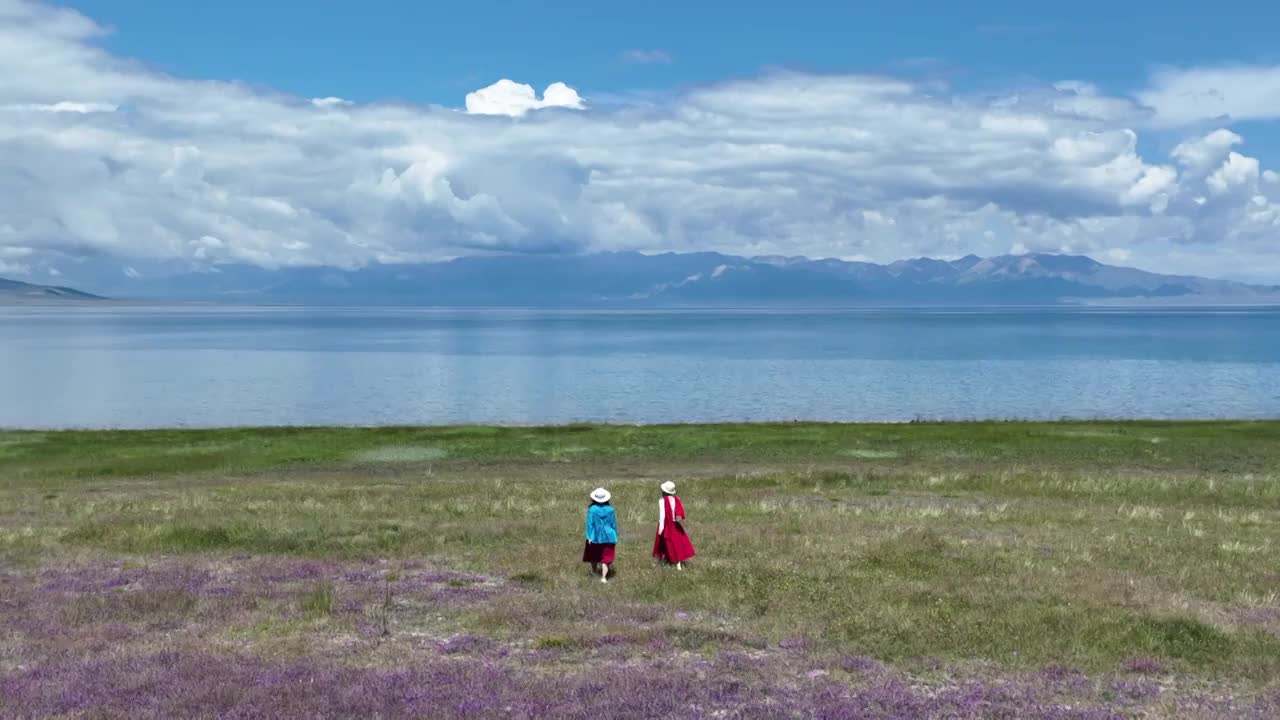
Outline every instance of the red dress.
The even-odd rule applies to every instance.
[[[686,561],[696,555],[692,543],[679,521],[686,517],[682,503],[677,496],[669,495],[661,499],[658,531],[654,542],[653,557],[669,563],[677,563]]]
[[[585,543],[583,557],[583,561],[594,565],[601,563],[612,565],[615,563],[616,553],[616,548],[614,544],[599,544],[588,542]]]

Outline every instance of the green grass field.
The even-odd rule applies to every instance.
[[[30,614],[42,602],[68,632],[39,627],[0,638],[0,672],[19,673],[50,664],[171,649],[266,662],[331,661],[342,667],[385,668],[408,662],[479,656],[498,667],[536,660],[569,675],[600,662],[720,662],[731,652],[772,664],[770,674],[797,674],[778,694],[813,680],[866,688],[851,657],[932,687],[1001,682],[1068,667],[1090,683],[1060,705],[1158,717],[1227,717],[1280,699],[1280,423],[1106,423],[869,425],[579,426],[544,428],[247,429],[198,431],[0,433],[0,568],[18,600],[0,606],[0,615]],[[586,493],[600,484],[612,490],[620,521],[619,576],[606,587],[594,582],[580,560]],[[657,484],[676,480],[699,556],[683,574],[653,566],[649,554],[656,522]],[[112,701],[104,690],[85,707],[111,715]],[[1138,693],[1114,684],[1133,676],[1152,684]],[[701,676],[708,682],[735,673],[715,665]],[[103,650],[104,632],[131,627]],[[26,685],[31,710],[46,696]]]

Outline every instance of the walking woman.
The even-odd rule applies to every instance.
[[[587,510],[585,532],[586,543],[582,560],[591,564],[593,573],[599,572],[602,583],[606,583],[611,566],[615,561],[615,547],[618,540],[615,509],[610,505],[611,494],[605,488],[597,488],[590,495],[592,502]]]
[[[675,565],[678,571],[683,569],[683,562],[693,557],[695,553],[692,543],[680,522],[687,517],[681,501],[677,495],[674,482],[666,481],[660,486],[662,493],[660,501],[658,528],[652,555],[661,562]]]

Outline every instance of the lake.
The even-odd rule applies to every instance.
[[[804,420],[846,421],[1005,418],[1280,418],[1280,309],[1051,309],[577,312],[516,310],[112,307],[0,308],[0,427],[34,428],[342,424],[568,423],[581,421],[627,423]]]

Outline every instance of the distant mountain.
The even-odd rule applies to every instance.
[[[50,302],[83,301],[98,301],[106,299],[99,296],[66,287],[40,285],[0,278],[0,305],[31,304]]]
[[[741,257],[710,253],[646,255],[638,253],[604,253],[588,255],[520,255],[469,257],[441,263],[409,265],[376,265],[350,271],[321,267],[268,270],[251,266],[225,265],[194,272],[152,277],[125,278],[101,291],[120,298],[319,305],[500,306],[541,307],[679,307],[909,305],[1032,305],[1084,303],[1239,304],[1280,304],[1280,288],[1185,276],[1164,275],[1103,264],[1084,256],[1040,254],[947,260],[920,258],[883,264],[797,257]]]

